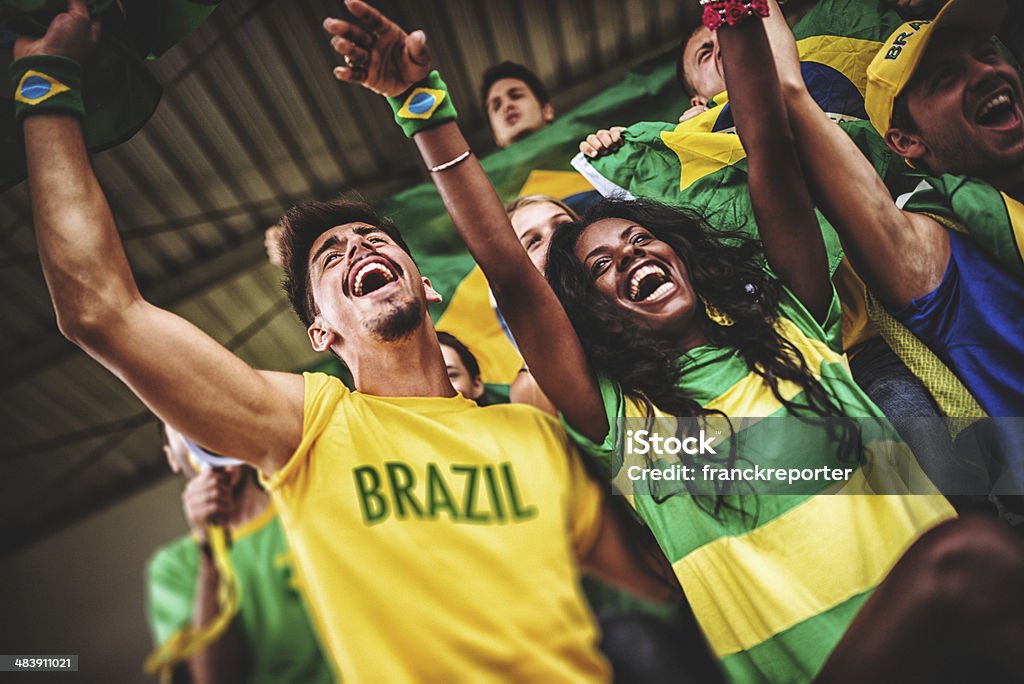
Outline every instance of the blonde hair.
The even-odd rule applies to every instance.
[[[510,219],[519,210],[531,205],[546,203],[553,204],[563,210],[570,218],[573,222],[579,220],[577,213],[563,201],[548,195],[538,194],[522,195],[514,199],[506,205],[505,210],[507,215]]]

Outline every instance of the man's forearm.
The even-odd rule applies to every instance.
[[[499,307],[540,387],[553,404],[566,413],[566,419],[576,428],[599,439],[608,432],[607,421],[598,388],[568,317],[550,287],[533,264],[517,238],[498,195],[478,160],[471,156],[449,168],[432,173],[440,194],[457,229],[489,281]],[[456,123],[450,122],[415,134],[414,139],[428,168],[445,164],[467,151],[468,145]]]
[[[750,193],[755,217],[768,262],[779,276],[816,317],[824,316],[829,304],[831,291],[824,243],[802,172],[770,46],[759,17],[751,17],[736,27],[721,27],[719,34],[726,80],[729,87],[731,105],[738,133],[747,154]]]
[[[532,264],[508,223],[501,201],[476,156],[471,156],[448,169],[431,174],[452,220],[476,260],[484,270],[493,285],[500,289],[503,282],[521,280],[525,269],[533,269]],[[468,150],[469,146],[455,122],[450,122],[417,133],[413,138],[427,167],[433,168],[455,159]]]
[[[775,59],[798,152],[814,201],[839,234],[844,248],[858,272],[877,296],[889,306],[898,307],[930,290],[944,271],[948,256],[948,242],[944,231],[912,221],[897,208],[882,180],[872,165],[846,133],[826,116],[807,90],[801,75],[795,42],[791,32],[771,16],[766,26]]]
[[[843,131],[828,119],[808,92],[801,74],[795,39],[788,28],[774,12],[764,23],[788,112],[789,121],[806,176],[818,206],[827,214],[837,215],[861,213],[870,216],[894,207],[885,188],[873,167]],[[850,194],[849,188],[858,188],[856,199]],[[777,4],[770,0],[773,12]],[[844,182],[836,183],[835,178],[841,178]]]
[[[241,626],[241,619],[236,615],[226,630],[213,642],[190,659],[188,664],[193,681],[197,684],[210,684],[221,682],[245,681],[247,660],[245,639]],[[212,557],[207,553],[201,553],[200,564],[192,624],[194,628],[199,629],[211,623],[219,613],[218,595],[219,575]]]
[[[30,194],[41,263],[62,332],[72,338],[84,337],[91,330],[102,328],[105,317],[123,310],[139,296],[108,204],[91,167],[79,121],[72,117],[55,114],[40,114],[26,118],[24,128]]]

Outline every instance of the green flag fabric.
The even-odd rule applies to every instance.
[[[927,214],[937,219],[949,228],[967,233],[993,257],[1017,275],[1024,275],[1024,204],[1001,192],[985,181],[961,176],[945,175],[937,178],[917,173],[920,183],[913,191],[897,199],[897,204],[907,211]]]
[[[99,151],[121,143],[132,137],[154,113],[162,94],[161,86],[146,68],[145,60],[157,57],[182,39],[211,14],[220,0],[90,0],[89,7],[93,15],[101,18],[103,29],[100,41],[84,75],[83,93],[86,111],[84,126],[86,145],[91,152]],[[0,0],[0,64],[12,59],[11,50],[15,35],[42,36],[53,16],[67,9],[67,0]],[[0,101],[0,155],[5,161],[0,170],[0,192],[25,178],[24,148],[20,128],[15,119],[13,97],[5,84]]]
[[[745,154],[737,136],[709,131],[691,123],[692,119],[677,125],[646,122],[635,124],[622,133],[624,145],[614,153],[594,160],[578,155],[573,161],[574,166],[605,196],[643,197],[670,204],[689,207],[707,218],[714,227],[743,231],[757,237],[748,187]],[[874,163],[877,171],[884,176],[889,173],[891,154],[866,122],[852,121],[840,124]],[[819,212],[818,216],[833,273],[838,268],[843,256],[837,233]],[[714,117],[706,117],[702,123],[711,123]]]

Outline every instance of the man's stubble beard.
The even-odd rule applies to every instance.
[[[422,300],[411,298],[401,302],[389,302],[389,309],[364,323],[364,328],[380,341],[385,342],[394,342],[408,337],[413,334],[422,321],[424,310]]]
[[[993,184],[1009,176],[1015,176],[1021,173],[1024,162],[1024,149],[1018,147],[1014,154],[993,152],[980,143],[970,132],[958,127],[944,128],[935,126],[931,131],[918,133],[932,149],[933,155],[938,158],[937,168],[923,168],[928,174],[936,176],[948,174],[978,178]]]

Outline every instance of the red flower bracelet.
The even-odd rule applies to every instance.
[[[745,21],[747,17],[752,16],[766,17],[770,14],[767,0],[750,0],[746,2],[739,0],[700,0],[703,7],[703,23],[711,31],[717,31],[722,25],[735,26]]]

